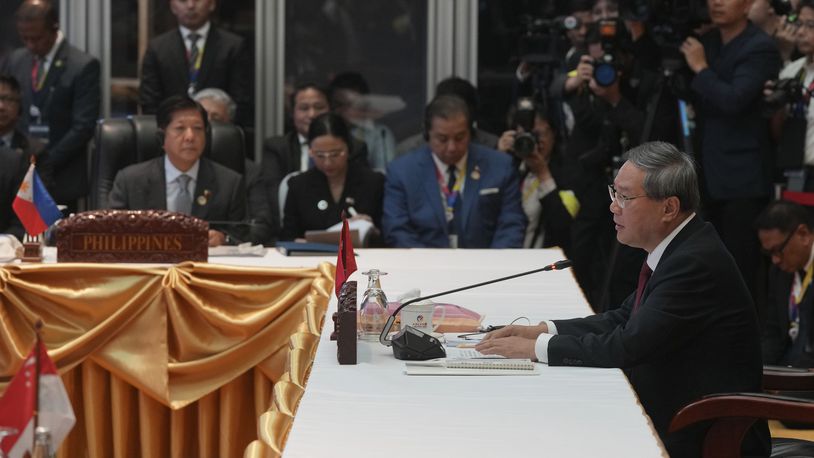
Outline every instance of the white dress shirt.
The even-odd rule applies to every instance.
[[[174,207],[180,192],[180,184],[176,180],[180,174],[185,174],[191,177],[188,186],[189,195],[193,197],[192,205],[194,206],[195,192],[200,162],[196,161],[192,167],[188,171],[184,172],[177,169],[170,161],[165,154],[164,161],[165,169],[166,203],[167,210],[172,211],[179,211]]]

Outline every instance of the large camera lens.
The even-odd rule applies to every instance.
[[[524,159],[530,156],[535,150],[537,142],[535,136],[530,133],[518,133],[515,138],[512,151],[515,156],[521,159]]]
[[[598,61],[594,65],[593,77],[597,84],[603,87],[608,87],[615,83],[617,76],[617,72],[615,67],[612,62]]]

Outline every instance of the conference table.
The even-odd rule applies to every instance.
[[[284,448],[285,457],[448,456],[472,457],[489,456],[657,457],[667,455],[627,379],[619,369],[552,367],[539,363],[540,376],[405,376],[404,362],[394,359],[391,349],[376,342],[358,342],[358,365],[338,365],[335,342],[328,340],[333,324],[326,318],[313,366]],[[388,273],[380,281],[389,301],[416,287],[425,295],[537,268],[562,259],[560,250],[357,250],[358,271],[350,277],[358,282],[360,299],[368,278],[359,273],[374,268]],[[484,316],[483,324],[506,324],[518,318],[518,323],[583,316],[592,313],[570,270],[539,273],[438,298],[434,300],[464,306]],[[285,258],[275,253],[262,260],[276,266],[302,266],[334,258]],[[329,305],[328,316],[337,309],[335,296]]]
[[[61,456],[88,449],[89,456],[121,456],[118,445],[139,443],[140,456],[236,456],[255,437],[242,456],[334,457],[399,456],[555,456],[652,457],[667,455],[621,369],[538,366],[539,376],[405,376],[403,362],[394,359],[391,349],[376,342],[358,342],[358,365],[338,365],[335,342],[329,340],[337,300],[328,289],[334,256],[288,257],[271,248],[261,256],[210,256],[209,264],[186,264],[159,269],[128,267],[65,266],[61,278],[47,268],[4,269],[7,306],[23,312],[32,300],[33,312],[42,313],[66,301],[72,288],[82,288],[82,298],[94,307],[109,307],[89,329],[111,328],[110,319],[126,312],[147,320],[148,327],[118,326],[108,334],[138,336],[139,329],[150,330],[160,340],[181,335],[175,310],[199,300],[219,293],[238,294],[219,306],[212,302],[195,309],[209,318],[226,316],[232,306],[262,317],[229,324],[217,338],[231,337],[206,353],[192,355],[181,365],[172,346],[169,362],[153,363],[164,376],[156,381],[128,376],[133,368],[115,365],[117,354],[131,360],[144,352],[128,340],[113,352],[110,343],[97,347],[83,335],[52,338],[56,362],[77,367],[63,377],[77,406],[83,405],[114,416],[118,406],[160,421],[136,424],[114,420],[114,429],[101,436],[93,431],[104,427],[105,415],[85,422],[73,444],[63,447]],[[368,279],[361,273],[371,268],[386,272],[380,283],[391,302],[413,288],[426,295],[546,266],[562,258],[560,250],[519,250],[361,249],[356,251],[358,269],[349,279],[357,281],[360,299]],[[441,297],[435,301],[463,306],[482,315],[484,326],[586,316],[591,312],[570,270],[543,272]],[[139,286],[139,294],[153,296],[147,307],[120,294],[124,309],[110,303],[108,289],[88,289],[91,279],[100,285],[109,282],[114,291],[127,281]],[[88,405],[88,397],[101,387],[110,390],[100,406]],[[38,286],[35,296],[20,296],[38,283],[62,281],[58,290]],[[268,295],[289,284],[297,285],[278,300]],[[201,381],[178,378],[178,371],[186,368]],[[77,280],[64,277],[75,269],[83,269]],[[54,261],[54,251],[46,250],[46,263]],[[88,349],[77,357],[77,341]],[[221,360],[234,365],[218,370]],[[204,430],[222,438],[213,442]],[[167,354],[166,343],[154,348]],[[221,359],[239,350],[238,358]],[[242,271],[228,266],[262,269]],[[234,302],[242,295],[251,303]],[[264,284],[266,276],[275,283]]]

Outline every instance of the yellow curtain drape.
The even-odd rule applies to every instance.
[[[285,371],[273,388],[271,408],[258,418],[257,431],[258,439],[251,442],[244,452],[244,458],[275,458],[282,455],[288,435],[293,424],[295,414],[303,394],[314,360],[327,309],[327,302],[310,301],[306,306],[305,320],[290,337],[288,358]]]
[[[286,386],[295,380],[301,390],[313,357],[333,284],[334,266],[326,262],[313,269],[244,268],[191,262],[168,267],[76,264],[5,266],[0,269],[0,391],[19,368],[36,340],[32,324],[41,318],[45,324],[41,337],[60,371],[77,416],[77,423],[59,451],[58,457],[240,456],[258,435],[258,424],[264,424],[266,415],[275,412],[275,402],[286,407],[289,415],[302,393]]]

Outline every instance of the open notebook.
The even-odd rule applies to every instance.
[[[410,375],[539,375],[538,365],[528,359],[510,359],[494,355],[485,355],[471,348],[446,347],[447,357],[424,361],[409,361],[405,363],[405,374]]]

